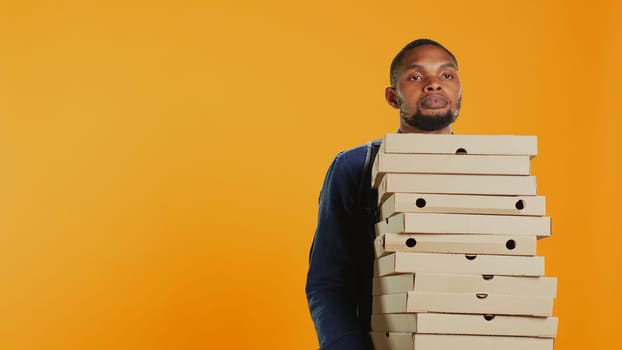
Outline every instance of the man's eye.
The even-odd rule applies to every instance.
[[[422,76],[416,75],[417,76],[413,76],[409,77],[409,80],[422,80]]]
[[[447,79],[453,79],[453,75],[452,75],[448,73],[443,73],[442,76],[442,78]]]

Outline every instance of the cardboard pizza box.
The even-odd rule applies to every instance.
[[[536,195],[536,178],[532,176],[475,175],[431,174],[410,174],[386,173],[382,178],[378,187],[378,203],[380,204],[393,193],[421,193],[444,194],[483,195],[528,196]]]
[[[401,252],[395,252],[376,259],[374,265],[374,276],[383,276],[401,273],[446,273],[515,276],[544,276],[544,256],[511,256],[489,255],[459,254],[423,253]]]
[[[551,236],[551,217],[512,216],[502,215],[457,214],[414,213],[399,213],[376,224],[376,235],[391,233],[456,234],[514,235],[524,235],[543,237]]]
[[[482,214],[505,215],[536,216],[545,216],[545,196],[506,196],[472,195],[439,194],[417,193],[392,193],[383,203],[380,211],[382,220],[392,216],[398,213],[434,213],[457,214]]]
[[[432,334],[492,335],[509,336],[522,336],[548,338],[553,338],[557,335],[558,321],[557,317],[542,317],[510,316],[486,314],[456,314],[434,313],[404,313],[400,314],[371,314],[371,330],[377,332],[402,332]]]
[[[372,340],[375,350],[446,350],[450,349],[473,350],[553,350],[554,346],[554,339],[550,338],[521,337],[507,336],[452,335],[422,334],[387,332],[389,333],[374,332],[370,332],[370,336]]]
[[[551,277],[499,276],[491,275],[461,274],[445,273],[421,273],[414,274],[410,273],[377,277],[373,277],[372,295],[404,293],[411,291],[456,293],[481,293],[523,296],[535,296],[555,298],[557,294],[557,277]]]
[[[536,246],[537,240],[536,236],[516,235],[482,235],[460,234],[404,234],[386,233],[376,238],[374,243],[375,247],[376,257],[382,256],[392,252],[412,252],[435,253],[456,253],[531,256],[536,256]]]
[[[448,293],[411,291],[406,293],[379,295],[373,296],[372,305],[372,313],[376,314],[395,313],[448,313],[471,314],[514,315],[544,317],[552,316],[554,297],[540,297],[477,293]]]
[[[414,350],[414,341],[412,333],[378,332],[370,332],[370,337],[373,344],[374,350]]]
[[[407,153],[440,154],[493,155],[527,155],[533,158],[537,155],[537,137],[532,135],[452,135],[430,134],[406,133],[390,133],[385,135],[378,153]]]
[[[552,316],[554,298],[547,297],[522,296],[503,294],[475,293],[441,293],[412,291],[408,292],[406,312],[429,312],[452,313],[514,315],[545,317]]]
[[[383,153],[379,152],[376,156],[372,168],[371,184],[374,189],[379,185],[381,177],[386,173],[421,173],[444,174],[471,174],[494,175],[529,175],[530,169],[530,160],[529,156],[460,155],[438,154],[397,154]]]

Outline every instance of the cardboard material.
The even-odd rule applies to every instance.
[[[422,193],[393,193],[384,202],[381,207],[381,219],[383,220],[398,213],[435,213],[458,214],[484,214],[507,215],[534,216],[545,216],[545,196],[495,196],[473,195],[432,194]]]
[[[404,313],[402,314],[372,314],[371,319],[371,330],[377,332],[400,332],[434,334],[490,335],[539,337],[546,338],[553,338],[557,335],[558,321],[557,317],[536,317],[514,316],[504,316],[485,314],[480,315],[470,314],[413,313]]]
[[[544,257],[538,256],[529,257],[519,256],[478,255],[462,254],[415,253],[408,252],[396,252],[381,257],[376,260],[374,266],[374,275],[379,277],[399,273],[443,273],[518,276],[544,276]]]
[[[463,154],[474,155],[527,155],[534,158],[537,154],[537,136],[499,135],[454,135],[403,133],[390,133],[386,134],[378,152],[385,153]]]
[[[422,233],[475,234],[500,235],[535,235],[540,238],[550,236],[551,232],[551,222],[550,217],[538,217],[495,215],[454,214],[413,213],[401,213],[386,219],[376,224],[376,235],[391,233]]]
[[[550,338],[518,337],[510,336],[490,336],[468,335],[447,335],[402,333],[392,332],[388,333],[374,332],[370,332],[370,336],[372,340],[375,350],[446,350],[450,349],[471,350],[553,350],[554,344],[554,340]]]
[[[408,293],[406,312],[426,312],[484,314],[514,315],[543,317],[552,316],[553,304],[554,299],[550,297],[540,297],[492,294],[484,293],[434,293],[413,291]]]
[[[393,252],[451,253],[487,254],[506,255],[536,256],[536,236],[514,235],[515,236],[495,235],[465,235],[455,234],[451,235],[441,234],[400,234],[388,233],[375,238],[376,251],[377,257]]]
[[[443,313],[511,315],[545,317],[552,316],[553,298],[549,297],[540,297],[490,294],[484,293],[441,293],[412,291],[405,293],[373,296],[372,307],[372,313],[376,314],[397,313]]]
[[[557,294],[557,277],[529,277],[457,274],[418,273],[416,274],[400,274],[373,278],[373,295],[404,293],[411,291],[455,293],[481,293],[505,295],[544,297],[555,298]]]
[[[423,173],[446,174],[471,174],[494,175],[529,175],[529,156],[454,155],[438,154],[388,154],[379,152],[376,156],[372,168],[372,187],[377,187],[380,181],[381,176],[386,173]]]
[[[420,334],[414,334],[414,349],[419,350],[445,350],[449,349],[472,350],[492,349],[513,350],[552,350],[554,345],[554,340],[549,338],[542,338],[520,337],[459,335],[442,335]]]
[[[415,277],[421,275],[421,273],[415,274],[406,273],[404,274],[391,275],[380,277],[374,277],[372,280],[372,294],[375,295],[390,294],[405,293],[409,291],[415,290]],[[433,285],[431,291],[435,291],[437,287]]]
[[[375,314],[398,313],[406,313],[407,311],[408,293],[399,293],[401,294],[378,295],[372,297],[372,313]]]
[[[393,332],[420,333],[421,323],[426,321],[420,317],[424,314],[408,313],[398,313],[390,314],[371,314],[371,332],[380,332],[384,333],[389,332]]]
[[[456,194],[477,195],[531,196],[536,195],[536,178],[533,176],[512,176],[490,175],[457,175],[435,174],[408,174],[388,173],[383,175],[378,188],[378,200],[380,205],[390,194],[399,192],[408,193]]]
[[[414,341],[412,333],[388,333],[370,332],[370,336],[375,350],[414,350]]]

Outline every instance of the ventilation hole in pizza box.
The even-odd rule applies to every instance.
[[[469,254],[465,255],[466,259],[469,260],[473,260],[478,256],[476,255],[467,255]]]
[[[516,242],[512,239],[511,239],[506,242],[506,247],[508,250],[512,250],[516,248]]]
[[[476,293],[476,297],[479,299],[483,299],[487,298],[488,294],[486,293]]]
[[[525,204],[524,200],[520,199],[522,200],[518,200],[515,204],[516,209],[520,210],[524,209],[525,205]]]
[[[386,218],[385,220],[386,224],[389,224],[389,218]]]
[[[491,280],[495,277],[492,275],[482,275],[483,279],[486,280]]]
[[[426,206],[426,200],[423,198],[418,198],[416,201],[416,205],[418,208],[422,208]]]
[[[467,153],[466,149],[462,148],[458,148],[455,153],[458,155],[466,155]]]
[[[415,239],[413,238],[408,238],[406,241],[406,246],[411,248],[415,246],[417,243]]]
[[[385,335],[388,339],[389,337],[389,332],[386,332]]]
[[[485,317],[483,318],[487,321],[492,321],[495,317],[495,315],[487,314],[482,316]]]

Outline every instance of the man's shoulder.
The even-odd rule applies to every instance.
[[[353,181],[359,179],[367,164],[374,161],[371,159],[370,146],[373,143],[379,144],[376,139],[367,143],[356,146],[338,153],[333,162],[334,171],[338,177],[346,177]]]
[[[335,158],[347,162],[353,162],[355,163],[360,162],[364,162],[366,156],[369,149],[372,144],[379,146],[382,139],[374,139],[367,143],[356,146],[346,150],[344,150],[338,153]]]
[[[347,162],[356,162],[359,160],[363,160],[367,151],[367,144],[363,144],[344,150],[340,151],[335,157],[336,160]]]

